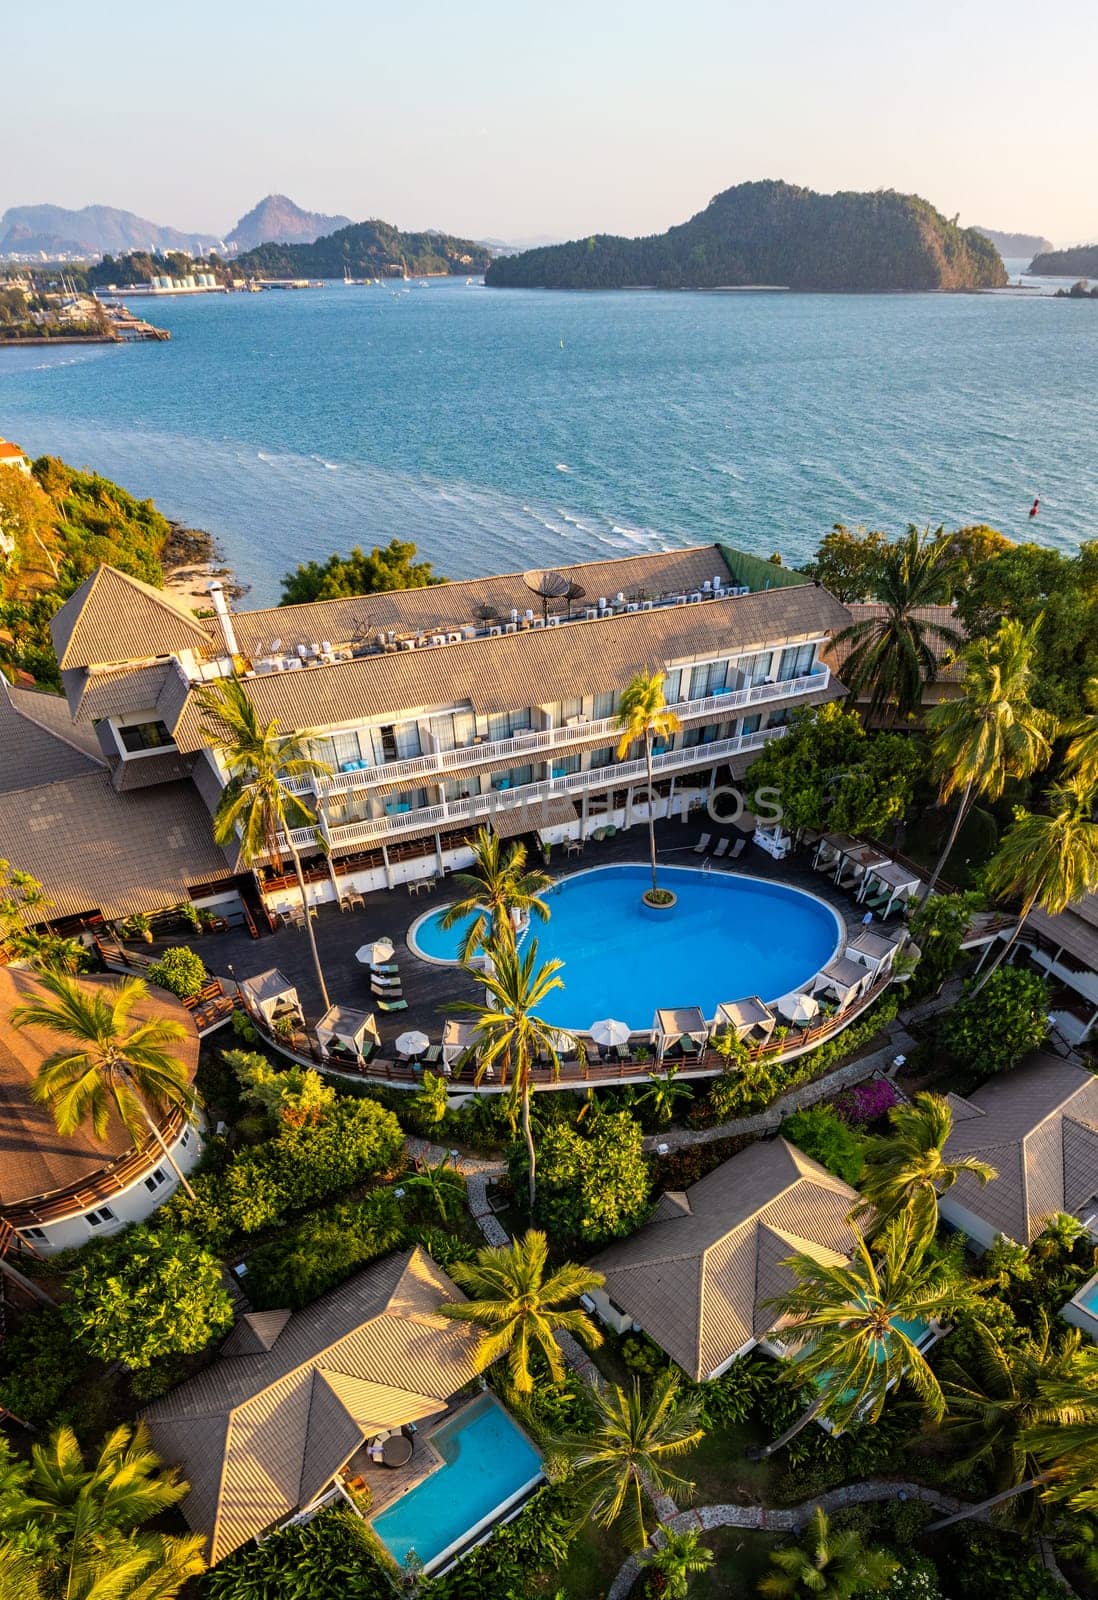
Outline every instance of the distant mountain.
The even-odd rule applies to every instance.
[[[526,250],[563,242],[558,237],[550,235],[539,235],[509,241],[488,237],[478,241],[491,251],[493,255],[514,255]]]
[[[319,238],[350,225],[349,217],[310,212],[302,209],[284,195],[270,194],[240,219],[226,238],[226,243],[243,252],[266,243],[312,243]]]
[[[1034,275],[1084,277],[1098,277],[1098,244],[1089,244],[1058,251],[1049,249],[1036,255],[1027,270]]]
[[[90,205],[77,211],[48,204],[10,207],[0,218],[0,253],[48,253],[117,254],[135,250],[170,250],[202,255],[219,243],[215,235],[187,232],[153,223],[131,212],[101,205]]]
[[[886,191],[824,195],[776,180],[742,184],[716,196],[702,213],[663,234],[634,239],[603,235],[494,260],[485,277],[490,286],[585,288],[713,288],[755,285],[779,285],[801,290],[839,291],[956,290],[1002,286],[1007,280],[1002,262],[990,241],[974,230],[957,228],[922,198]]]
[[[991,241],[1004,258],[1031,258],[1039,253],[1053,250],[1052,242],[1040,236],[1021,233],[1000,231],[975,225],[975,230]]]
[[[436,232],[405,233],[383,221],[373,220],[350,225],[310,244],[264,244],[237,257],[236,267],[253,275],[277,278],[292,277],[341,278],[346,274],[355,277],[438,275],[485,272],[492,256],[482,244]]]

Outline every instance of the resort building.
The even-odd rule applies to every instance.
[[[430,1436],[457,1392],[475,1383],[478,1331],[438,1315],[439,1304],[464,1298],[427,1254],[419,1247],[384,1257],[299,1312],[271,1311],[246,1315],[236,1325],[215,1362],[144,1412],[156,1451],[164,1461],[179,1464],[191,1488],[180,1507],[191,1528],[205,1537],[207,1559],[214,1564],[248,1541],[285,1522],[337,1501],[356,1510],[355,1489],[368,1488],[373,1514],[444,1468]]]
[[[793,1254],[807,1254],[822,1262],[846,1262],[855,1248],[855,1235],[846,1217],[859,1198],[857,1192],[781,1137],[752,1144],[685,1191],[663,1193],[651,1221],[630,1237],[600,1253],[588,1264],[605,1275],[605,1285],[590,1296],[599,1319],[618,1333],[639,1327],[695,1381],[714,1379],[758,1346],[776,1355],[786,1353],[777,1335],[779,1324],[767,1302],[791,1289],[795,1279],[785,1263]]]
[[[925,625],[924,637],[934,659],[934,675],[922,683],[920,723],[935,705],[960,698],[963,693],[964,666],[938,629],[950,629],[964,640],[964,625],[951,606],[943,605],[914,607],[909,615]],[[846,607],[851,622],[884,618],[888,608],[879,601],[848,602]],[[831,671],[840,676],[853,647],[850,641],[830,644],[824,658]],[[855,708],[868,720],[869,693],[859,693],[855,698]]]
[[[829,635],[846,624],[849,613],[822,588],[757,558],[713,545],[586,564],[561,572],[516,574],[234,614],[214,585],[212,618],[200,619],[167,594],[105,566],[85,582],[52,620],[53,635],[72,719],[80,729],[94,728],[115,791],[134,798],[188,783],[212,811],[227,777],[208,741],[197,696],[203,686],[235,674],[262,718],[307,738],[332,775],[298,784],[318,816],[326,850],[318,851],[312,829],[294,834],[316,902],[395,885],[464,864],[474,830],[489,820],[501,835],[535,834],[548,843],[647,821],[649,804],[659,816],[684,816],[722,784],[737,781],[768,740],[780,737],[793,711],[842,694],[822,656]],[[637,671],[665,671],[665,691],[682,723],[681,733],[655,747],[655,794],[647,796],[642,752],[617,753],[616,709],[622,691]],[[267,870],[260,886],[269,909],[287,909],[297,895],[289,880]],[[230,851],[221,871],[231,878],[241,865]]]
[[[1076,1045],[1091,1039],[1098,1019],[1098,893],[1084,896],[1055,917],[1036,907],[1031,912],[1020,935],[1020,943],[1025,946],[1034,965],[1052,980],[1055,993],[1050,1013],[1057,1031],[1069,1044]]]
[[[58,1133],[50,1107],[32,1100],[30,1090],[41,1064],[65,1043],[61,1037],[38,1027],[15,1028],[10,1021],[13,1008],[47,997],[33,972],[0,965],[0,1218],[39,1254],[50,1254],[120,1230],[128,1224],[144,1220],[174,1193],[180,1181],[158,1142],[151,1135],[137,1148],[115,1113],[111,1114],[105,1139],[97,1140],[89,1124],[66,1136]],[[170,1018],[183,1025],[186,1036],[173,1048],[193,1078],[200,1050],[194,1021],[180,1002],[162,990],[151,990],[132,1012],[135,1019]],[[186,1174],[197,1164],[202,1148],[200,1133],[175,1109],[162,1116],[158,1126],[176,1166]],[[119,981],[106,976],[81,980],[85,987],[110,988]]]
[[[23,450],[17,445],[0,437],[0,468],[9,467],[24,474],[29,476],[31,472],[31,463]]]
[[[988,1081],[967,1098],[949,1094],[954,1128],[944,1148],[945,1160],[972,1155],[994,1167],[998,1176],[983,1187],[970,1174],[963,1174],[938,1203],[942,1218],[961,1231],[980,1249],[988,1248],[999,1234],[1027,1247],[1058,1212],[1078,1216],[1098,1243],[1098,1078],[1077,1065],[1046,1053],[1035,1053],[1017,1068]]]

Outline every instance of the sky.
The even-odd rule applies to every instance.
[[[0,43],[0,205],[107,203],[177,227],[222,234],[264,194],[283,191],[308,209],[507,240],[659,231],[701,209],[715,193],[743,180],[779,177],[821,190],[890,188],[918,192],[961,222],[1043,234],[1060,244],[1098,239],[1098,188],[1092,177],[1098,118],[1098,9],[1088,0],[1034,6],[1033,0],[833,0],[659,0],[323,0],[323,4],[210,0],[116,8],[47,0],[10,9]]]

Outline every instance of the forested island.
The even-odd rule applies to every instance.
[[[633,239],[601,234],[492,261],[485,280],[492,287],[603,288],[714,288],[765,285],[801,290],[868,292],[983,289],[1005,286],[1008,276],[995,246],[976,229],[961,229],[921,198],[889,191],[824,195],[779,181],[743,183],[716,196],[700,214],[662,234]]]
[[[1004,258],[1032,258],[1040,252],[1048,251],[1053,248],[1052,243],[1042,236],[1018,232],[1008,232],[975,225],[975,230],[991,241]]]
[[[420,276],[478,273],[485,271],[491,259],[490,251],[482,244],[432,231],[407,233],[384,221],[372,220],[351,225],[308,244],[265,244],[237,256],[233,266],[238,273],[261,278],[342,278],[346,273],[353,277]]]
[[[1030,274],[1053,276],[1098,277],[1098,243],[1056,251],[1050,249],[1035,256],[1028,269]]]

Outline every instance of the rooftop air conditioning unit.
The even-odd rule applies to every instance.
[[[548,616],[546,620],[546,626],[551,627],[559,626],[561,619],[558,615]]]
[[[712,589],[713,585],[711,580],[707,579],[703,581],[702,588],[703,593],[708,594]]]
[[[615,597],[615,604],[620,606],[625,604],[625,597],[624,592],[619,592]]]
[[[715,593],[720,591],[722,587],[722,579],[719,574],[712,579],[712,588]]]
[[[530,619],[530,629],[540,629],[545,627],[545,621],[541,618],[537,618],[535,617]]]
[[[732,594],[735,597],[743,597],[751,593],[749,586],[743,585],[742,586],[733,587]]]
[[[599,609],[595,606],[587,606],[584,611],[585,620],[596,620],[599,615]]]
[[[504,625],[504,633],[509,634],[515,634],[518,630],[517,622],[510,622]]]
[[[400,645],[400,649],[405,650],[414,650],[416,647],[416,642],[411,639],[401,641]]]
[[[688,595],[688,603],[700,603],[703,597],[701,591],[694,591]]]
[[[647,599],[643,601],[642,600],[640,608],[643,611],[651,611],[654,606],[654,601],[650,599]]]
[[[463,638],[462,632],[454,631],[447,634],[446,637],[447,642],[452,643],[462,642]]]
[[[490,637],[498,637],[502,636],[503,630],[502,626],[497,625],[492,627],[488,630]]]
[[[686,604],[687,600],[687,596],[684,593],[673,597],[672,603],[677,605]]]
[[[441,633],[430,636],[432,645],[444,645],[447,641],[446,635]]]
[[[639,610],[639,606],[637,602],[629,602],[626,608],[627,613],[635,613]]]

